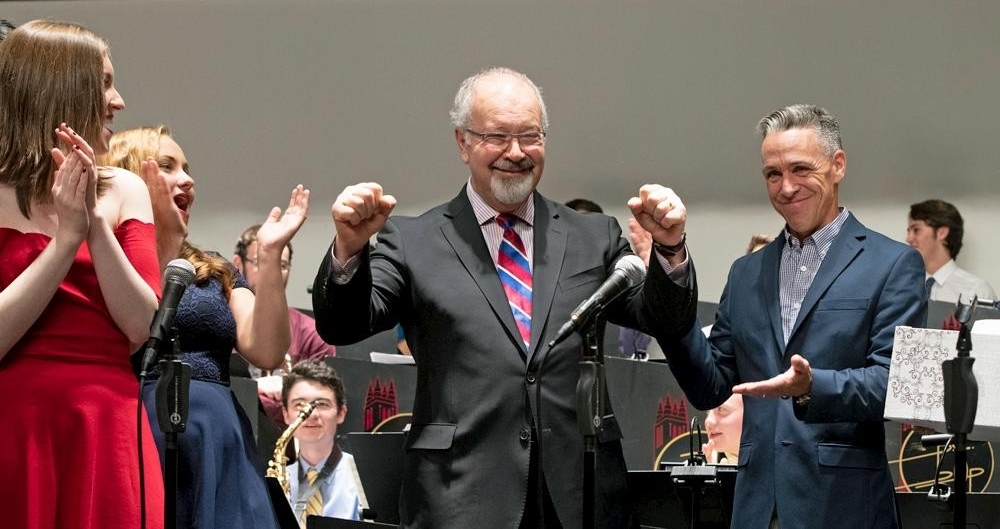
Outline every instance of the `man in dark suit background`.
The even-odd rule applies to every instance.
[[[412,425],[408,435],[400,513],[403,526],[445,528],[581,527],[583,502],[583,439],[576,423],[575,393],[583,342],[576,333],[550,350],[547,345],[573,310],[607,279],[617,261],[631,252],[615,219],[599,214],[582,215],[535,192],[543,168],[548,120],[539,88],[521,72],[495,67],[467,78],[457,92],[451,116],[460,156],[471,172],[467,183],[455,198],[417,217],[388,217],[397,202],[375,182],[348,186],[331,207],[337,235],[316,277],[313,294],[318,333],[331,344],[352,343],[401,322],[418,370]],[[610,417],[597,436],[596,521],[602,527],[628,527],[630,518],[618,424]],[[606,308],[609,322],[646,330],[664,325],[670,309],[659,292],[670,280],[659,266],[642,285],[631,288]],[[677,216],[658,194],[644,193],[635,209],[650,222],[670,223]],[[378,232],[378,245],[369,252],[369,238]],[[541,419],[535,385],[541,384]]]
[[[883,415],[895,326],[924,326],[926,318],[923,263],[917,251],[868,229],[838,203],[838,188],[847,171],[837,120],[822,108],[810,105],[793,105],[771,113],[760,121],[762,172],[771,204],[786,222],[783,233],[763,249],[733,263],[711,334],[707,339],[693,318],[684,322],[685,333],[658,335],[672,370],[693,405],[705,410],[721,404],[732,392],[744,395],[744,411],[732,527],[797,529],[858,527],[897,528],[893,488],[887,464]],[[685,248],[670,259],[673,294],[679,302],[692,303],[698,298],[694,265]],[[683,221],[670,228],[683,230]]]

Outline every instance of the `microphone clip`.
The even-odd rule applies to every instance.
[[[169,351],[168,356],[176,356],[179,352],[178,328],[174,325],[169,329],[165,340],[161,341],[154,338],[147,340],[140,366],[140,371],[139,376],[141,380],[145,380],[150,370],[161,355],[161,352],[165,347],[169,347]]]

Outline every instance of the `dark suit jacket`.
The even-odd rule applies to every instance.
[[[583,341],[576,333],[547,353],[545,346],[573,309],[605,281],[617,260],[630,251],[615,220],[603,215],[582,215],[535,194],[532,349],[527,361],[504,291],[464,188],[456,198],[415,218],[393,217],[379,235],[378,244],[349,283],[337,286],[331,279],[329,254],[318,273],[313,292],[318,332],[331,344],[352,343],[401,322],[418,369],[412,426],[409,434],[400,511],[403,526],[441,528],[516,528],[523,513],[528,488],[530,431],[540,425],[535,419],[536,384],[542,379],[541,422],[544,474],[563,528],[581,527],[583,450],[582,436],[576,422],[575,392]],[[625,486],[625,470],[617,422],[608,420],[598,437],[597,518],[602,526],[619,527],[627,525],[629,512]],[[609,321],[646,330],[668,308],[651,293],[653,281],[646,281],[646,288],[632,288],[608,307]],[[540,357],[545,357],[543,372],[538,374]]]
[[[919,253],[866,228],[851,215],[835,239],[805,297],[786,348],[784,343],[779,302],[779,267],[784,240],[780,237],[762,250],[737,260],[732,266],[709,340],[704,337],[698,323],[692,322],[683,336],[664,337],[664,350],[674,374],[693,405],[705,410],[724,402],[734,384],[769,379],[788,369],[790,356],[797,353],[809,360],[814,375],[810,403],[796,407],[790,399],[744,397],[743,429],[739,457],[733,527],[767,527],[775,504],[781,528],[890,528],[896,526],[893,485],[888,471],[883,423],[889,365],[896,325],[925,326],[926,308],[922,289],[924,269]],[[693,297],[690,289],[673,291],[688,303]]]

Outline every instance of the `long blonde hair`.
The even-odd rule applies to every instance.
[[[101,163],[110,166],[120,167],[137,174],[141,174],[141,163],[148,158],[158,159],[161,136],[172,137],[170,129],[164,125],[131,128],[117,133],[110,140],[108,153],[100,158]],[[223,284],[224,293],[227,298],[235,285],[236,277],[233,265],[219,254],[204,251],[185,240],[182,245],[179,256],[189,261],[195,266],[196,273],[195,282],[202,284],[213,276]]]
[[[91,144],[99,141],[105,114],[103,87],[103,61],[108,52],[108,45],[102,38],[79,24],[42,20],[34,20],[18,27],[7,36],[0,45],[0,127],[0,183],[14,188],[20,212],[29,219],[32,200],[46,201],[51,199],[52,175],[55,169],[50,150],[59,146],[54,131],[64,121]]]

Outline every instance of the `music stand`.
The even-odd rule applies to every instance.
[[[405,452],[404,447],[405,433],[397,432],[371,433],[365,432],[349,432],[344,437],[344,450],[353,455],[356,467],[368,501],[369,513],[374,521],[399,525],[399,497],[402,484],[402,474]]]
[[[705,486],[694,488],[677,485],[671,470],[632,470],[628,472],[628,490],[633,502],[633,513],[642,528],[657,528],[690,527],[693,520],[697,520],[699,529],[728,529],[731,524],[734,493],[737,470],[736,466],[720,465],[704,465],[715,469],[717,484],[710,487]],[[691,512],[691,496],[694,493],[700,494],[698,514]],[[684,463],[663,463],[664,468],[682,467]]]
[[[306,522],[306,529],[368,529],[382,527],[398,528],[398,525],[367,521],[360,521],[318,516],[308,516]]]
[[[895,496],[900,517],[900,523],[902,528],[915,528],[930,529],[945,528],[954,529],[954,505],[950,502],[931,502],[927,500],[927,494],[922,492],[897,492]],[[968,516],[966,522],[966,527],[980,529],[1000,527],[1000,493],[975,493],[967,495]]]
[[[278,524],[281,529],[300,529],[300,525],[293,511],[292,507],[276,477],[265,477],[268,492]]]
[[[956,306],[955,302],[929,301],[928,305],[927,328],[938,329],[943,327],[943,322],[950,319],[954,314]],[[973,308],[972,319],[976,321],[992,319],[1000,319],[1000,309],[987,305],[977,305]]]

